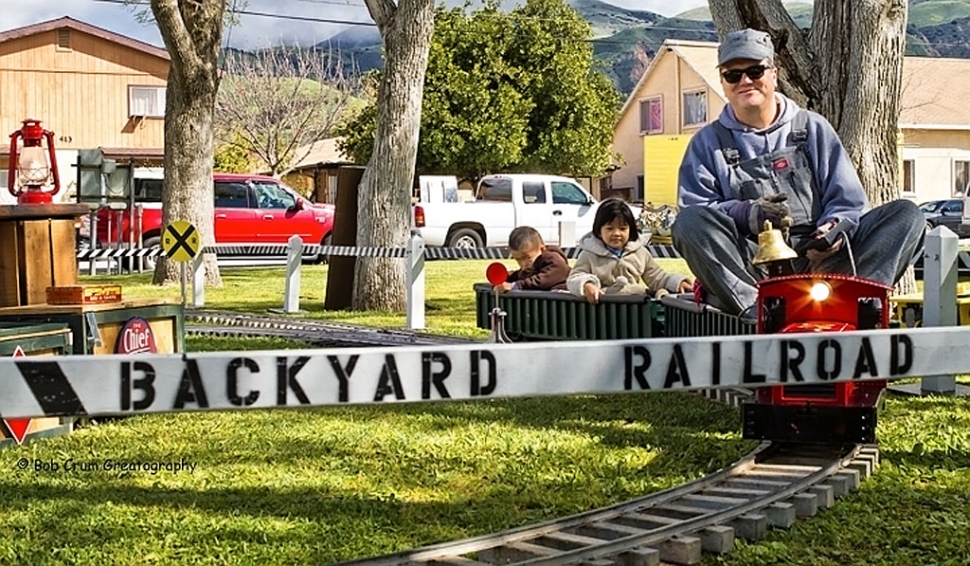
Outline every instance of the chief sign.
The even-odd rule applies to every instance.
[[[166,228],[162,236],[161,245],[167,256],[174,261],[181,262],[185,262],[189,261],[197,255],[200,249],[200,239],[199,234],[195,227],[187,221],[181,220],[173,220]]]

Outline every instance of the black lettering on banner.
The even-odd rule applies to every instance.
[[[890,351],[891,361],[890,374],[892,376],[905,374],[911,369],[913,360],[913,345],[911,339],[905,335],[893,335],[891,338],[891,347]]]
[[[677,382],[681,382],[686,388],[691,385],[687,366],[684,357],[681,345],[673,344],[673,354],[668,364],[668,368],[663,387],[665,389],[669,389]]]
[[[197,360],[186,360],[186,366],[183,372],[173,409],[183,409],[187,403],[196,403],[200,409],[208,408],[209,406],[199,370]]]
[[[742,379],[742,383],[766,383],[766,375],[753,373],[752,363],[753,355],[753,344],[749,341],[744,341],[744,363]]]
[[[156,375],[153,366],[143,360],[134,362],[122,362],[121,371],[121,410],[125,411],[132,410],[140,411],[146,409],[152,405],[155,395],[153,384]],[[137,389],[143,392],[142,398],[132,404],[132,389]],[[142,373],[142,377],[132,380],[132,370]]]
[[[793,340],[782,340],[780,352],[781,358],[781,368],[782,372],[779,380],[782,384],[788,382],[788,377],[790,373],[795,381],[802,382],[804,379],[799,366],[805,359],[805,348],[800,342]],[[794,357],[791,356],[794,352]]]
[[[624,390],[628,391],[633,389],[633,379],[635,378],[640,389],[643,390],[651,389],[645,374],[651,363],[651,358],[649,350],[645,347],[641,346],[628,346],[624,348],[625,373],[624,382]],[[641,362],[634,366],[634,356],[638,357]]]
[[[327,356],[330,363],[339,382],[338,401],[344,403],[348,402],[349,398],[349,381],[360,355],[351,355],[346,367],[341,366],[339,359],[335,356]]]
[[[823,380],[832,380],[838,377],[841,372],[841,361],[842,355],[841,346],[837,341],[830,339],[819,342],[817,349],[817,359],[816,372],[818,377]],[[828,368],[828,352],[832,351],[832,358],[831,369]]]
[[[712,347],[711,381],[712,385],[720,385],[721,361],[721,346],[720,342],[713,342]]]
[[[287,357],[280,355],[277,359],[277,406],[288,406],[287,391],[292,390],[300,405],[309,405],[310,401],[296,378],[297,375],[303,368],[310,359],[308,356],[301,356],[296,359],[292,366],[288,366],[287,361]]]
[[[450,375],[452,367],[451,361],[447,354],[439,352],[433,352],[429,353],[425,352],[422,356],[422,399],[426,400],[431,398],[431,385],[433,384],[440,398],[451,398],[444,384],[444,380]],[[436,373],[432,370],[435,363],[439,363],[442,367],[441,371]]]
[[[381,374],[379,383],[375,394],[374,401],[383,401],[384,396],[393,392],[397,400],[405,400],[405,396],[393,354],[386,354],[385,361]]]
[[[256,390],[251,390],[245,398],[240,397],[238,393],[238,371],[241,367],[245,367],[251,373],[259,373],[260,369],[257,363],[253,360],[249,358],[236,358],[231,360],[227,368],[227,396],[231,404],[237,406],[249,406],[255,403],[259,397],[260,392]]]
[[[874,354],[869,337],[863,337],[860,346],[860,348],[853,374],[854,379],[860,378],[864,372],[873,377],[879,376]]]
[[[471,351],[471,358],[470,395],[474,397],[490,395],[495,389],[497,385],[497,364],[494,356],[491,352],[483,350],[484,351]],[[482,387],[481,370],[481,361],[487,362],[488,366],[487,383]]]

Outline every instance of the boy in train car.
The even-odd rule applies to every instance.
[[[546,246],[538,231],[528,225],[513,229],[509,237],[509,249],[513,259],[518,263],[519,269],[509,274],[507,281],[494,287],[497,292],[505,292],[519,290],[565,290],[567,277],[570,271],[565,254],[558,246]]]

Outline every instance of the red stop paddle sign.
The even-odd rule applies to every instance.
[[[488,281],[493,285],[499,285],[507,281],[509,273],[505,265],[499,262],[494,262],[489,265],[486,270],[486,276]]]

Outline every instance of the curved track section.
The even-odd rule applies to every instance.
[[[653,566],[661,563],[690,565],[701,561],[702,552],[723,553],[732,551],[736,537],[752,540],[762,539],[769,527],[789,528],[798,517],[808,517],[834,504],[834,500],[855,488],[878,467],[878,449],[871,445],[834,446],[765,444],[732,465],[696,481],[638,499],[560,519],[483,536],[425,547],[392,555],[346,562],[342,566],[374,565],[379,566],[449,565],[453,566],[536,565]],[[319,346],[395,346],[471,342],[453,337],[277,316],[214,311],[187,311],[187,334],[250,337],[281,337]],[[711,398],[736,406],[751,394],[749,390],[701,391]]]
[[[662,492],[614,506],[540,524],[464,540],[436,545],[391,555],[342,563],[343,566],[356,565],[402,566],[420,564],[470,566],[517,564],[524,565],[657,565],[661,561],[672,564],[695,564],[701,560],[702,551],[724,553],[733,550],[735,536],[756,541],[764,536],[768,527],[789,528],[798,517],[812,516],[820,509],[833,505],[835,499],[849,492],[872,473],[878,464],[878,450],[873,446],[849,446],[845,447],[765,445],[731,466],[696,481]]]
[[[206,311],[187,310],[186,315],[186,334],[228,337],[276,337],[302,341],[315,346],[401,346],[472,342],[458,338],[401,330],[378,329],[358,325],[301,319],[283,316],[275,316],[223,311]]]

